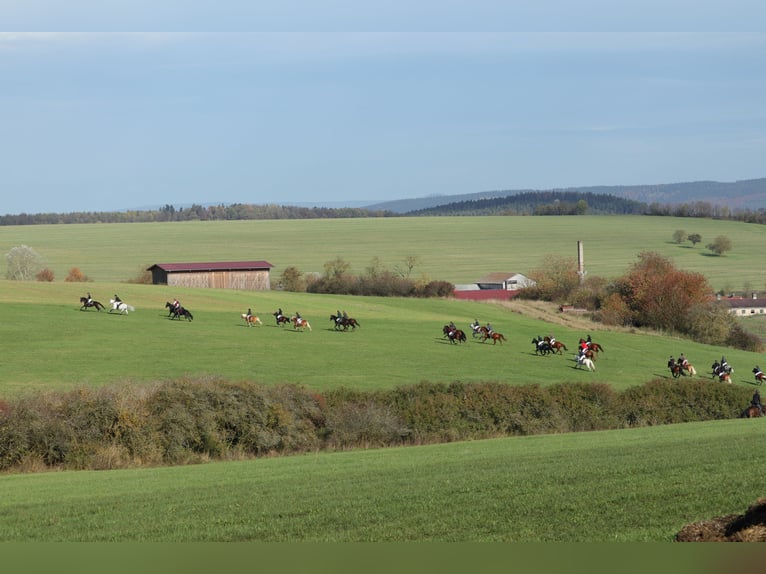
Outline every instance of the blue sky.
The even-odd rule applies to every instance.
[[[141,1],[121,2],[5,0],[0,8],[0,149],[0,213],[98,211],[196,203],[284,203],[373,202],[438,194],[459,194],[493,190],[660,183],[702,180],[732,181],[766,176],[766,32],[766,3],[734,0],[729,3],[583,0],[579,2],[533,1],[508,2],[472,1],[359,3],[341,0],[307,3]]]

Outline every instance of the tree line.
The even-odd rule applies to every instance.
[[[194,204],[186,208],[167,204],[157,210],[133,210],[109,212],[89,212],[21,214],[0,216],[0,225],[6,226],[15,225],[105,223],[133,223],[191,221],[252,220],[297,219],[321,219],[387,217],[396,215],[389,211],[346,207],[342,208],[308,207],[268,204],[263,205],[237,203],[228,205],[205,206]]]
[[[734,209],[701,201],[674,204],[644,203],[607,194],[567,191],[546,191],[542,192],[526,192],[511,196],[454,202],[434,207],[398,213],[392,211],[345,207],[340,208],[291,206],[287,205],[234,203],[205,206],[194,204],[185,208],[167,204],[155,210],[132,210],[107,212],[29,213],[0,215],[0,226],[47,224],[130,223],[193,221],[358,218],[421,216],[490,216],[593,215],[639,215],[721,219],[749,223],[766,224],[766,209]]]
[[[763,343],[757,335],[747,332],[730,312],[728,306],[715,300],[712,289],[703,274],[677,269],[670,260],[655,252],[638,253],[638,258],[623,275],[611,281],[595,276],[581,278],[578,273],[576,260],[549,254],[538,269],[531,270],[528,275],[536,284],[520,291],[519,297],[523,299],[542,300],[571,304],[591,311],[593,320],[606,324],[658,330],[665,333],[681,335],[702,343],[727,346],[757,352],[763,351]]]

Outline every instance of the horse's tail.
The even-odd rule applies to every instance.
[[[308,321],[306,320],[304,320],[305,325],[311,332],[312,330],[312,329]]]
[[[135,308],[133,306],[129,305],[127,305],[127,309],[131,312],[135,312]]]

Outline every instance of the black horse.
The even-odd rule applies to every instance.
[[[335,330],[341,330],[346,331],[350,326],[354,330],[358,327],[360,327],[360,325],[356,319],[350,317],[338,316],[331,313],[330,318],[334,323]]]
[[[535,346],[535,354],[544,355],[548,355],[554,352],[554,351],[549,342],[548,342],[543,339],[539,339],[535,336],[531,341]]]
[[[193,316],[189,310],[181,306],[176,307],[170,302],[166,302],[165,308],[169,308],[169,313],[168,317],[172,319],[180,319],[184,317],[189,321],[193,321]]]
[[[86,308],[95,307],[97,311],[105,309],[104,305],[99,302],[95,300],[84,297],[80,297],[80,301],[81,305],[80,310],[82,311],[88,309]]]

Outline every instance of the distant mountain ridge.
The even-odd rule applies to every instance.
[[[701,202],[724,206],[734,210],[738,209],[751,210],[766,209],[766,178],[734,181],[730,182],[703,181],[663,184],[572,187],[567,188],[500,190],[454,195],[438,195],[409,199],[394,200],[363,206],[370,210],[386,210],[400,214],[459,202],[498,198],[528,193],[557,192],[609,195],[643,203],[678,204]]]

